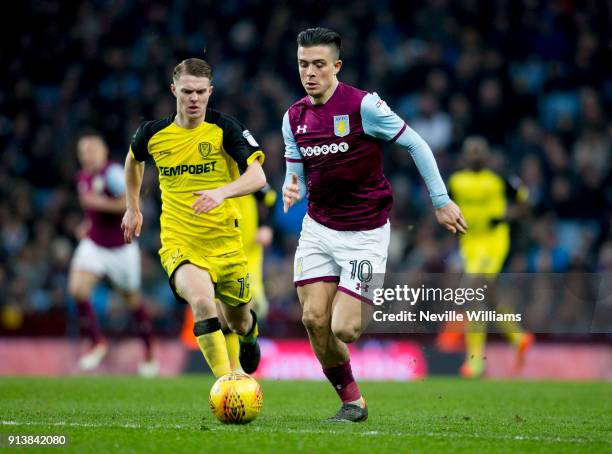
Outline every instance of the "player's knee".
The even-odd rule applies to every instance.
[[[305,309],[302,316],[302,322],[308,332],[315,334],[319,333],[328,329],[328,321],[326,315],[324,314]]]
[[[360,336],[361,332],[360,327],[348,324],[344,326],[332,326],[332,331],[335,336],[340,340],[345,343],[351,343],[356,341]]]
[[[252,320],[250,316],[243,319],[235,320],[227,320],[227,324],[230,329],[239,335],[246,335],[252,327]]]
[[[134,310],[138,309],[141,305],[142,303],[140,298],[140,294],[137,292],[125,292],[124,295],[124,299],[130,309]]]
[[[87,289],[82,285],[75,281],[70,281],[68,287],[69,294],[76,300],[79,301],[89,299],[89,293]]]
[[[213,317],[217,317],[217,313],[216,309],[215,302],[209,298],[204,296],[197,296],[188,300],[188,301],[192,308],[194,316],[197,320],[206,319]]]

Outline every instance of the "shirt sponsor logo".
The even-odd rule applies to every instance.
[[[343,137],[347,136],[350,132],[349,115],[336,115],[333,117],[334,125],[334,134],[339,137]]]
[[[300,147],[300,153],[304,156],[317,156],[331,154],[335,154],[339,152],[343,153],[349,151],[349,146],[347,142],[342,142],[338,144],[334,143],[329,145],[326,144],[321,146],[307,147]]]
[[[170,167],[162,166],[159,167],[159,176],[179,176],[185,173],[196,175],[210,172],[215,170],[216,161],[212,161],[205,164],[190,165],[184,164]]]
[[[378,99],[375,106],[380,112],[386,115],[390,115],[392,113],[391,110],[384,100],[380,99]]]

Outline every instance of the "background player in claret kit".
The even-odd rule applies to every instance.
[[[303,322],[307,330],[312,348],[343,404],[337,414],[327,421],[364,421],[368,415],[367,407],[352,374],[347,344],[358,339],[362,331],[361,302],[371,300],[375,288],[383,283],[378,279],[385,273],[389,235],[388,216],[392,201],[390,184],[384,175],[382,144],[388,142],[396,143],[408,149],[427,185],[438,222],[453,233],[465,233],[467,225],[458,207],[450,199],[429,146],[375,94],[371,94],[339,82],[336,76],[342,65],[340,58],[341,38],[336,32],[323,28],[303,30],[297,37],[298,48],[297,55],[300,78],[307,95],[290,107],[284,116],[282,129],[285,142],[287,167],[283,195],[285,212],[296,201],[308,194],[308,208],[295,257],[294,280],[303,310]]]
[[[82,336],[88,337],[93,344],[91,349],[79,359],[79,365],[82,370],[92,370],[98,366],[108,351],[108,344],[100,329],[97,318],[90,301],[94,288],[104,277],[108,278],[127,303],[137,324],[139,334],[143,341],[145,352],[144,361],[139,364],[139,372],[144,376],[156,375],[159,367],[153,355],[151,321],[141,301],[139,292],[141,277],[140,251],[137,244],[124,245],[121,227],[121,216],[125,209],[125,185],[123,168],[119,164],[108,162],[108,148],[101,135],[93,131],[82,133],[77,145],[78,156],[82,169],[78,175],[78,185],[79,199],[85,214],[85,219],[76,234],[81,238],[72,261],[69,277],[69,290],[76,302]]]
[[[126,243],[139,235],[143,220],[138,204],[145,159],[153,157],[159,172],[159,182],[162,194],[161,235],[162,246],[159,252],[162,264],[169,277],[171,287],[178,301],[188,303],[193,311],[195,335],[199,346],[214,375],[218,377],[231,372],[230,362],[215,301],[220,299],[223,315],[230,329],[240,335],[240,362],[245,370],[255,370],[260,358],[256,315],[250,308],[251,295],[248,270],[239,229],[239,215],[234,198],[262,189],[266,182],[261,164],[265,156],[250,133],[234,118],[207,108],[212,89],[212,68],[204,60],[192,58],[179,63],[174,70],[171,90],[176,98],[176,113],[164,119],[143,123],[135,133],[126,160],[127,208],[122,222]]]
[[[452,174],[449,180],[449,187],[451,195],[461,208],[470,227],[470,231],[459,239],[464,271],[475,279],[473,285],[479,285],[477,281],[484,280],[491,284],[501,271],[510,249],[510,228],[508,221],[516,218],[525,212],[528,191],[517,178],[504,179],[486,166],[490,153],[487,141],[481,136],[472,136],[465,139],[463,146],[463,156],[466,168]],[[472,378],[481,376],[484,372],[484,352],[486,340],[486,323],[472,322],[465,326],[465,340],[466,354],[465,361],[461,368],[461,374],[465,377]],[[498,322],[501,330],[516,349],[515,371],[522,366],[526,352],[533,343],[533,334],[524,333],[518,322]],[[440,335],[439,343],[453,344],[452,339],[462,335],[455,329]],[[502,306],[494,307],[495,291],[490,287],[487,297],[487,304],[499,311],[509,311]]]

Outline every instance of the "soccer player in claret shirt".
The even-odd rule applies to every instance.
[[[286,150],[285,155],[287,166],[283,195],[285,212],[297,200],[308,194],[308,212],[304,219],[294,264],[294,281],[303,311],[302,319],[308,333],[311,345],[326,375],[342,401],[340,411],[328,421],[364,421],[368,414],[366,405],[352,374],[347,344],[358,340],[362,330],[361,302],[371,303],[373,293],[385,271],[390,230],[388,216],[392,201],[390,184],[383,173],[383,142],[398,143],[410,152],[428,188],[438,222],[453,233],[466,231],[467,225],[458,207],[450,199],[429,146],[388,107],[378,96],[339,82],[337,76],[343,62],[339,59],[342,38],[335,32],[321,27],[302,31],[297,38],[297,56],[300,79],[307,95],[290,107],[284,116],[282,129]]]
[[[99,327],[96,315],[91,306],[90,299],[96,285],[106,276],[121,294],[128,305],[137,323],[139,334],[144,343],[145,359],[139,365],[139,374],[146,376],[156,375],[159,367],[153,355],[152,344],[152,327],[150,318],[141,302],[140,295],[141,272],[140,253],[137,244],[124,245],[121,227],[121,216],[125,209],[125,185],[123,168],[119,164],[108,161],[108,148],[101,135],[93,130],[82,134],[77,143],[78,158],[82,168],[77,176],[79,200],[85,213],[85,219],[79,229],[81,239],[72,260],[69,276],[69,291],[76,302],[82,334],[92,341],[92,348],[80,358],[79,365],[82,370],[88,371],[97,367],[108,352],[108,344]]]
[[[239,360],[244,372],[251,373],[258,367],[260,356],[256,315],[250,308],[251,293],[247,263],[243,248],[239,226],[240,216],[234,198],[257,191],[267,183],[261,164],[265,156],[254,138],[236,119],[206,107],[212,91],[212,67],[204,60],[192,58],[179,63],[174,69],[171,90],[176,98],[176,112],[164,119],[143,123],[135,133],[126,159],[127,207],[122,223],[126,243],[139,236],[143,220],[139,204],[139,199],[145,160],[152,156],[158,170],[162,201],[160,258],[177,301],[190,304],[194,319],[194,332],[199,346],[214,375],[219,377],[231,372],[230,361],[215,302],[217,298],[229,328],[240,336]]]

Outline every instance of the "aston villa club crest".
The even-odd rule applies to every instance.
[[[207,142],[200,142],[198,146],[199,153],[203,159],[206,159],[210,153],[212,149],[212,144]]]
[[[104,177],[100,175],[96,175],[93,179],[91,184],[91,188],[94,193],[99,194],[103,193],[105,188],[105,181]]]
[[[350,132],[349,115],[338,115],[333,117],[334,121],[334,132],[335,136],[343,137],[347,136]]]

